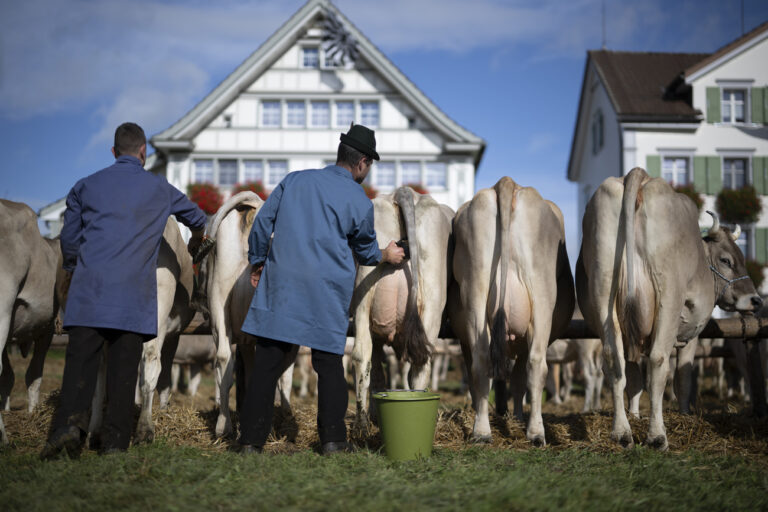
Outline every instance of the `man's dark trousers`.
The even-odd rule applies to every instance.
[[[259,446],[264,445],[271,430],[274,406],[274,399],[277,382],[284,368],[284,358],[296,347],[292,344],[258,336],[255,344],[254,365],[248,380],[243,407],[240,416],[241,444]],[[318,432],[321,444],[346,441],[346,425],[344,421],[348,403],[347,385],[342,364],[342,355],[316,349],[312,349],[312,365],[318,376],[317,388],[318,392]]]
[[[92,403],[99,369],[102,358],[102,350],[106,343],[107,351],[106,394],[107,405],[102,431],[102,450],[117,449],[124,450],[128,448],[133,427],[134,400],[139,364],[142,353],[142,345],[147,336],[136,333],[112,329],[81,327],[70,327],[68,331],[69,336],[59,405],[52,423],[52,433],[67,426],[75,426],[87,433]]]

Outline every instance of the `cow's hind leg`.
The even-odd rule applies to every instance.
[[[32,357],[25,376],[28,399],[28,411],[31,412],[36,408],[39,402],[40,389],[43,373],[45,358],[51,343],[53,335],[53,324],[52,321],[50,327],[40,336],[35,340]]]
[[[532,341],[530,347],[526,367],[528,375],[528,388],[530,395],[531,409],[527,428],[526,437],[534,446],[542,447],[546,444],[542,413],[542,396],[547,372],[546,353],[551,327],[551,321],[546,320],[546,315],[534,316],[533,332],[531,334]]]
[[[157,388],[159,399],[159,409],[165,409],[168,407],[170,401],[172,384],[171,371],[173,364],[173,358],[178,347],[179,339],[178,333],[167,337],[163,345],[161,352],[161,367],[157,383]]]
[[[640,396],[643,389],[642,369],[640,363],[630,362],[625,362],[626,382],[626,387],[625,385],[629,407],[629,414],[635,418],[640,418],[639,407]]]
[[[631,429],[625,410],[624,395],[626,384],[625,362],[621,334],[616,319],[612,316],[603,327],[604,352],[605,372],[612,390],[614,410],[613,425],[611,435],[611,439],[629,449],[634,445]]]
[[[6,346],[2,350],[2,361],[0,364],[0,410],[6,411],[10,411],[10,396],[15,380],[15,376],[10,364],[10,362]]]
[[[140,372],[139,384],[141,389],[141,411],[138,423],[136,429],[135,439],[137,443],[148,442],[152,442],[154,438],[154,424],[152,418],[152,409],[154,394],[158,381],[161,370],[161,354],[163,345],[163,341],[158,332],[158,337],[150,341],[143,344],[143,349]]]

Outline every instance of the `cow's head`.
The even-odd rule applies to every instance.
[[[744,255],[735,243],[741,232],[739,225],[732,233],[728,228],[720,227],[717,215],[709,211],[708,212],[713,218],[713,225],[704,238],[709,255],[710,267],[715,283],[716,305],[727,311],[738,311],[742,313],[756,313],[762,305],[762,301],[747,273]]]

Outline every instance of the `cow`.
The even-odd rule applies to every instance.
[[[220,437],[232,436],[233,430],[228,399],[233,380],[234,361],[230,344],[237,344],[237,353],[246,376],[253,364],[253,337],[241,331],[241,327],[249,308],[254,291],[250,281],[250,265],[248,261],[248,239],[254,219],[264,202],[253,192],[245,191],[235,195],[225,202],[212,219],[208,232],[210,239],[215,241],[202,265],[205,290],[201,291],[206,297],[204,315],[208,318],[216,349],[215,376],[219,399],[219,412],[215,429],[216,435]],[[298,344],[286,359],[284,372],[278,384],[281,406],[286,413],[290,415],[290,398],[293,364],[298,348]],[[246,381],[238,376],[238,390],[242,390]]]
[[[490,379],[496,380],[496,412],[502,415],[507,413],[506,379],[509,356],[517,356],[512,373],[514,413],[522,421],[522,403],[526,387],[531,395],[531,410],[525,436],[536,447],[546,443],[541,411],[542,391],[546,374],[546,350],[549,343],[563,335],[572,316],[575,301],[573,280],[566,251],[563,217],[556,205],[543,199],[534,188],[520,186],[508,177],[503,177],[491,188],[481,190],[459,209],[454,220],[455,249],[453,267],[455,281],[452,285],[448,311],[450,324],[460,340],[469,376],[473,407],[476,412],[471,441],[491,442],[488,402]]]
[[[572,365],[578,362],[583,372],[585,387],[585,401],[582,412],[587,412],[599,410],[601,405],[601,395],[603,379],[602,364],[602,346],[599,339],[593,338],[585,339],[559,339],[550,344],[547,349],[546,356],[548,365],[563,365],[563,385],[561,394],[559,386],[555,386],[553,391],[554,403],[559,404],[568,399],[570,392],[573,375]]]
[[[651,408],[647,445],[663,450],[669,449],[662,414],[662,402],[671,351],[676,347],[682,347],[702,331],[716,305],[726,310],[753,314],[763,304],[746,272],[744,257],[734,242],[734,233],[719,224],[718,217],[712,212],[713,224],[703,239],[699,229],[697,208],[689,198],[676,192],[662,178],[652,178],[641,168],[635,168],[624,177],[607,178],[598,188],[586,206],[582,224],[583,236],[581,251],[576,268],[576,279],[578,302],[587,324],[602,339],[606,375],[612,388],[614,412],[611,438],[625,447],[634,445],[624,405],[625,386],[631,402],[642,389],[638,363],[642,355],[647,358],[649,391]]]
[[[134,438],[135,442],[151,442],[154,438],[154,423],[152,419],[152,407],[155,389],[159,394],[160,408],[166,408],[170,399],[171,385],[171,366],[179,341],[179,336],[191,321],[195,313],[191,303],[194,277],[192,261],[175,219],[170,216],[166,223],[158,254],[156,276],[158,325],[156,337],[143,344],[137,388],[137,402],[142,406]],[[107,370],[104,358],[100,367],[89,426],[90,444],[92,448],[99,448],[103,405],[105,394],[105,374]]]
[[[179,340],[178,346],[173,357],[173,365],[171,371],[171,392],[177,392],[180,374],[183,370],[187,384],[186,393],[190,396],[195,397],[201,378],[201,368],[210,363],[214,363],[216,354],[216,347],[210,335],[182,335]]]
[[[57,272],[61,268],[62,258],[58,239],[44,239],[39,232],[36,214],[26,204],[0,199],[0,263],[3,269],[0,273],[0,354],[0,410],[10,410],[10,395],[14,382],[14,375],[7,353],[7,344],[12,343],[18,344],[25,358],[33,345],[33,352],[25,377],[28,395],[28,411],[32,411],[38,404],[45,357],[53,337],[58,305],[56,293],[57,277],[61,282],[63,273]],[[8,438],[0,415],[0,444],[8,444]]]
[[[377,196],[374,200],[374,221],[378,244],[383,247],[390,240],[407,239],[410,258],[400,266],[383,265],[358,267],[351,309],[354,313],[355,337],[351,359],[354,364],[357,412],[354,429],[359,433],[367,432],[369,423],[368,392],[384,389],[383,345],[391,345],[398,359],[411,364],[411,388],[426,388],[430,373],[431,346],[436,342],[442,321],[451,269],[451,220],[454,212],[448,207],[437,203],[431,196],[419,194],[404,185],[390,194]]]

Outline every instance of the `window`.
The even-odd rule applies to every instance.
[[[725,123],[742,123],[746,121],[745,116],[745,90],[739,89],[723,89],[722,94],[722,101],[721,105],[722,113],[722,121]]]
[[[379,102],[360,102],[361,114],[361,119],[360,123],[365,126],[372,128],[378,127],[379,119]]]
[[[375,185],[380,187],[389,188],[394,188],[396,183],[395,174],[395,166],[394,162],[377,162],[375,165]]]
[[[253,160],[245,160],[243,163],[243,179],[246,183],[250,182],[263,181],[263,166],[261,161]]]
[[[305,110],[306,106],[304,101],[288,101],[286,104],[287,108],[286,125],[290,127],[304,127],[306,123],[305,118]]]
[[[330,106],[328,102],[320,101],[313,101],[311,104],[311,126],[316,127],[328,127],[330,124]]]
[[[262,101],[262,126],[267,127],[279,127],[281,124],[281,105],[280,101]]]
[[[280,182],[287,174],[287,161],[281,160],[270,160],[268,163],[268,183],[270,186],[274,186],[280,183]]]
[[[416,184],[421,184],[421,166],[419,162],[401,162],[401,185]]]
[[[593,154],[597,154],[603,146],[604,141],[603,136],[603,117],[602,113],[599,109],[593,116],[592,127],[592,150]]]
[[[443,189],[447,187],[446,170],[446,164],[441,162],[429,162],[425,164],[426,178],[426,187],[429,188]]]
[[[344,127],[348,127],[355,119],[355,112],[354,103],[350,101],[341,101],[336,103],[336,126]]]
[[[213,183],[213,160],[194,160],[194,183]]]
[[[237,183],[238,177],[238,162],[235,160],[219,160],[219,169],[218,184],[222,186],[231,186]]]
[[[746,182],[746,169],[747,167],[745,159],[731,158],[723,158],[723,187],[731,189],[739,189],[745,186]]]
[[[319,67],[319,53],[318,48],[302,48],[302,68],[315,68]]]
[[[687,185],[689,182],[688,175],[688,158],[684,157],[665,157],[663,161],[662,172],[663,178],[673,186],[682,185]]]

